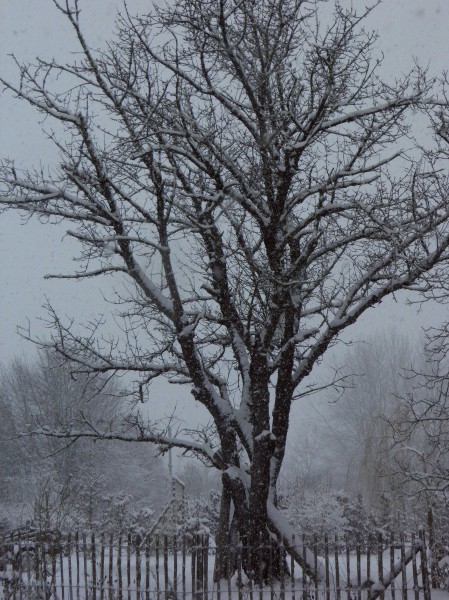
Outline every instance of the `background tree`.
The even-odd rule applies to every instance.
[[[53,354],[47,351],[40,354],[37,361],[16,360],[0,373],[0,404],[2,413],[0,440],[2,455],[0,476],[2,480],[0,502],[2,513],[9,516],[11,525],[33,519],[42,529],[84,526],[94,529],[104,528],[114,511],[108,508],[119,504],[126,489],[128,501],[123,517],[128,524],[136,522],[139,512],[147,506],[158,512],[171,495],[167,471],[156,457],[154,449],[149,447],[132,448],[114,441],[94,445],[91,440],[80,440],[75,444],[48,437],[32,437],[20,435],[27,430],[43,426],[50,428],[59,428],[70,422],[86,420],[97,427],[109,423],[121,413],[123,398],[116,381],[103,378],[92,381],[81,375],[74,379]],[[147,527],[152,523],[149,517]]]
[[[145,400],[149,383],[161,376],[184,386],[210,414],[211,424],[205,431],[180,430],[175,436],[134,414],[121,429],[96,429],[87,422],[44,431],[54,436],[132,439],[157,443],[163,450],[175,445],[198,455],[222,472],[223,489],[218,546],[227,547],[232,501],[240,537],[254,546],[277,532],[299,561],[303,555],[290,546],[290,530],[276,507],[276,487],[285,452],[292,401],[310,391],[309,375],[343,331],[369,309],[397,290],[428,290],[436,281],[435,267],[447,261],[449,207],[441,147],[449,125],[442,111],[447,105],[420,68],[390,84],[379,79],[374,34],[363,30],[364,13],[336,6],[330,25],[321,24],[320,11],[326,3],[297,0],[178,0],[143,17],[119,16],[116,36],[105,50],[93,50],[82,33],[79,3],[54,4],[68,17],[83,54],[70,66],[53,60],[19,66],[20,83],[3,82],[5,87],[63,126],[66,136],[50,135],[60,150],[60,165],[49,171],[20,172],[7,160],[2,167],[0,203],[48,221],[63,220],[70,224],[67,233],[81,242],[80,267],[71,278],[111,275],[125,282],[115,301],[121,303],[122,338],[102,337],[100,320],[82,332],[50,311],[54,332],[52,340],[43,342],[64,357],[75,371],[89,374],[134,372],[138,397]],[[427,113],[438,138],[432,153],[413,145],[409,116]],[[248,575],[270,562],[255,552],[243,558]]]

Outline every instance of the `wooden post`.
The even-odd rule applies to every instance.
[[[416,543],[415,534],[412,534],[411,540],[412,546],[411,550],[412,560],[413,583],[414,593],[414,600],[419,600],[419,591],[418,576],[418,572],[416,560]]]
[[[58,534],[57,539],[55,543],[55,553],[57,553],[59,557],[60,565],[60,575],[61,591],[60,600],[65,600],[65,585],[64,562],[64,537],[59,531]]]
[[[26,545],[23,541],[19,531],[18,540],[18,547],[19,549],[17,570],[18,574],[17,582],[19,594],[19,600],[22,600],[23,596],[23,591],[22,587],[23,581],[23,560],[24,556],[26,557]],[[55,580],[54,582],[55,586]]]
[[[109,539],[109,552],[108,575],[108,600],[113,600],[113,594],[114,596],[113,588],[114,584],[113,573],[113,552],[114,548],[113,541],[113,535],[111,532]]]
[[[405,534],[401,533],[400,540],[401,565],[402,595],[402,600],[407,600],[407,583],[406,570],[405,547],[405,542],[404,535]]]
[[[92,531],[91,536],[91,565],[92,569],[91,573],[92,577],[92,600],[96,600],[97,577],[96,568],[96,542],[95,535]]]
[[[302,537],[303,559],[302,575],[303,585],[303,600],[307,600],[308,598],[308,590],[307,573],[304,565],[306,565],[307,564],[306,559],[307,550],[305,534],[303,534]]]
[[[197,554],[196,552],[197,562],[196,577],[196,588],[198,596],[198,600],[202,599],[204,596],[204,590],[203,585],[204,581],[203,568],[203,557],[202,536],[198,535],[196,537]]]
[[[296,600],[295,589],[295,562],[293,556],[294,555],[290,555],[290,576],[291,586],[292,600]],[[292,538],[292,547],[295,548],[295,536],[293,533]]]
[[[141,539],[138,534],[135,539],[136,569],[136,600],[140,600],[141,594],[141,554],[140,550],[141,544]]]
[[[191,552],[191,576],[192,596],[192,600],[196,599],[195,598],[196,590],[196,566],[197,556],[196,547],[194,543]]]
[[[75,533],[75,548],[76,570],[76,600],[80,600],[80,566],[79,543],[79,533],[77,530]]]
[[[123,596],[123,586],[122,563],[122,536],[120,535],[118,539],[117,556],[117,567],[118,589],[118,600],[122,600]]]
[[[100,600],[104,600],[104,591],[105,571],[105,537],[103,532],[100,539]]]
[[[350,553],[349,540],[348,536],[345,536],[346,553],[346,557],[347,579],[346,577],[347,585],[347,600],[351,600],[351,585],[350,564]]]
[[[383,571],[383,540],[382,535],[383,534],[379,533],[378,538],[378,545],[377,549],[378,553],[378,577],[380,585],[382,585],[382,589],[380,593],[380,600],[385,600],[384,586]]]
[[[395,548],[394,549],[395,544],[395,541],[394,534],[392,531],[390,539],[390,573],[394,573],[395,557],[395,552],[394,554]],[[390,585],[391,592],[391,596],[392,600],[395,600],[395,583],[394,578],[393,578]]]
[[[159,543],[160,545],[159,535],[156,535],[155,546],[155,560],[156,566],[155,564],[156,574],[156,594],[157,600],[160,600],[160,585],[159,564]]]
[[[83,554],[84,584],[84,592],[85,600],[89,600],[88,577],[88,562],[87,553],[88,555],[87,547],[87,543],[86,534],[84,531],[82,534],[82,550]]]
[[[285,553],[283,545],[282,538],[280,537],[278,538],[279,554],[279,558],[280,580],[280,600],[285,600]]]
[[[176,533],[173,537],[173,590],[175,598],[177,598],[178,584],[178,546]]]
[[[371,556],[372,538],[371,534],[368,534],[367,541],[366,564],[366,572],[367,576],[366,578],[368,583],[367,596],[367,600],[371,600],[371,583],[370,585],[371,579]]]
[[[128,533],[127,538],[127,546],[126,559],[127,581],[127,596],[128,600],[131,600],[131,591],[132,587],[131,574],[131,546],[132,544],[131,533]]]
[[[72,567],[72,547],[71,534],[70,531],[67,535],[66,543],[68,563],[68,584],[69,600],[73,600],[73,590]]]
[[[243,600],[242,579],[242,545],[240,541],[239,542],[237,548],[237,578],[238,596],[239,600]]]
[[[338,563],[340,557],[339,556],[338,534],[335,534],[335,545],[334,549],[335,561],[335,587],[337,588],[336,592],[336,600],[341,600],[340,579],[340,567]]]
[[[147,536],[145,539],[145,600],[150,600],[150,541]]]
[[[361,545],[360,538],[359,534],[357,534],[356,539],[356,559],[357,567],[356,565],[357,573],[357,600],[361,600]]]
[[[249,587],[249,600],[253,600],[253,581],[255,578],[255,573],[253,567],[253,563],[252,550],[250,542],[248,540],[247,544],[246,549],[244,548],[243,550],[246,554],[248,564],[251,565],[251,571],[249,575],[248,581]],[[256,557],[259,556],[256,552]]]
[[[57,594],[56,583],[57,573],[56,566],[56,551],[55,547],[54,550],[51,554],[51,569],[52,573],[51,576],[52,580],[51,581],[51,592],[54,598]],[[63,568],[63,566],[61,562],[61,571]]]
[[[170,593],[169,587],[170,587],[169,579],[168,564],[168,536],[164,534],[163,541],[163,551],[164,573],[164,585],[165,599],[168,600]]]
[[[329,549],[328,536],[329,535],[325,534],[324,541],[325,566],[325,576],[326,596],[326,600],[330,600],[330,579],[329,556]]]
[[[204,598],[207,600],[209,597],[209,583],[208,579],[209,575],[209,536],[207,535],[203,537],[204,542],[204,546],[203,550],[204,554],[203,570],[204,578],[204,584],[203,588],[204,592]],[[250,587],[250,600],[252,600],[252,591]],[[251,579],[250,581],[250,585],[251,587]]]
[[[186,600],[186,543],[185,534],[182,539],[182,600]]]
[[[427,555],[427,549],[425,533],[424,531],[420,531],[420,536],[422,544],[421,551],[421,565],[422,577],[424,596],[424,600],[431,600],[431,596],[429,576],[428,568]]]
[[[32,566],[31,561],[31,557],[29,552],[30,548],[30,540],[28,535],[27,542],[27,587],[26,585],[27,596],[31,597],[31,572]],[[70,600],[72,600],[72,597],[70,597]],[[37,554],[37,549],[36,552]]]

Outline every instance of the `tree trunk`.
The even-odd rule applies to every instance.
[[[236,569],[236,553],[233,547],[236,536],[236,532],[235,521],[232,517],[231,513],[232,503],[232,495],[228,485],[223,482],[219,519],[217,536],[216,537],[216,552],[214,570],[214,583],[223,579],[227,579],[232,576]]]

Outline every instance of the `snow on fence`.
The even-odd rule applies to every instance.
[[[252,550],[239,544],[235,549],[235,574],[226,580],[213,582],[215,548],[207,536],[199,536],[195,539],[160,536],[142,538],[132,534],[119,536],[80,532],[68,533],[19,530],[0,539],[0,600],[204,600],[214,598],[221,600],[240,599],[265,600],[430,600],[430,580],[424,536],[396,537],[369,536],[365,541],[358,537],[342,539],[326,536],[322,539],[302,537],[299,544],[293,537],[290,545],[310,549],[313,553],[313,572],[304,570],[281,548],[282,569],[279,580],[261,584],[256,574],[253,581],[247,577],[242,567],[244,554]]]

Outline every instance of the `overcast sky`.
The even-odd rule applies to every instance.
[[[47,295],[61,313],[74,316],[77,321],[109,308],[102,301],[98,282],[71,283],[43,280],[45,274],[70,270],[74,247],[67,239],[63,239],[63,229],[32,224],[22,226],[16,214],[0,215],[0,362],[7,362],[16,354],[31,354],[32,349],[16,335],[16,327],[31,319],[35,333],[42,332],[42,323],[35,318],[45,316],[42,306]],[[385,54],[384,73],[388,77],[405,72],[411,67],[415,57],[423,65],[430,64],[431,73],[439,73],[449,68],[449,0],[384,0],[371,17],[368,25],[379,31],[379,46]],[[9,54],[14,52],[20,60],[32,60],[38,55],[48,58],[54,56],[60,60],[68,59],[76,47],[69,28],[50,0],[0,0],[0,71],[5,78],[13,80],[16,76]],[[15,101],[6,93],[0,96],[0,156],[17,158],[20,166],[46,164],[55,161],[56,157],[52,147],[42,134],[37,115],[22,102]],[[427,325],[445,318],[445,309],[426,307],[425,314],[417,317],[413,311],[404,309],[401,303],[390,301],[382,307],[368,313],[355,333],[359,337],[365,332],[393,327],[416,330],[422,322]],[[83,24],[92,45],[101,45],[110,35],[116,9],[123,3],[112,0],[80,0]],[[130,12],[145,12],[150,4],[146,0],[127,0]],[[365,0],[354,0],[353,5],[361,8],[366,4]],[[334,2],[329,0],[326,10],[330,10]]]

